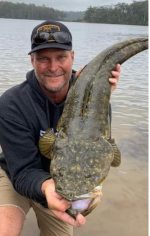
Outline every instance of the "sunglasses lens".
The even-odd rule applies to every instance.
[[[56,42],[61,43],[70,43],[71,42],[71,38],[69,34],[65,32],[57,32],[53,33],[53,36]]]
[[[47,42],[48,40],[50,35],[48,34],[50,33],[45,32],[41,32],[39,33],[36,35],[35,35],[34,39],[34,43],[38,44],[42,44]]]
[[[48,42],[52,40],[54,41],[54,40],[58,43],[71,43],[71,37],[68,33],[64,32],[56,32],[52,33],[44,32],[40,32],[34,36],[33,39],[33,43],[38,44],[43,44]]]

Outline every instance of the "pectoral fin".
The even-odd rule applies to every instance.
[[[114,158],[111,164],[111,166],[116,167],[118,167],[120,165],[121,161],[121,153],[116,144],[114,139],[111,139],[107,141],[111,144],[111,145],[113,149],[114,153]]]
[[[49,128],[44,134],[41,138],[40,136],[39,143],[39,147],[40,151],[42,154],[43,155],[48,158],[51,159],[52,159],[50,151],[56,139],[56,136]]]

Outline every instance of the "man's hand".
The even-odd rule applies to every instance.
[[[71,206],[69,201],[68,201],[63,198],[58,194],[55,191],[55,185],[53,179],[50,179],[43,182],[42,187],[42,191],[43,193],[46,197],[48,205],[49,208],[54,215],[61,220],[75,227],[84,225],[86,221],[84,216],[80,214],[77,217],[75,221],[70,215],[65,212],[67,208],[68,209]]]
[[[111,73],[112,73],[113,78],[109,78],[109,82],[112,84],[111,89],[111,94],[116,88],[118,83],[121,70],[121,68],[120,64],[117,64],[116,67],[116,71],[112,71]]]

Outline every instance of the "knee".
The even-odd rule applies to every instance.
[[[23,229],[22,225],[18,225],[18,224],[14,226],[10,227],[12,226],[9,226],[9,222],[8,225],[1,225],[0,223],[0,236],[17,236],[21,235],[22,229]]]
[[[0,236],[19,236],[21,234],[23,227],[25,216],[22,211],[14,207],[0,207]]]
[[[0,229],[0,236],[20,236],[21,235],[21,231],[20,230],[18,231],[19,230],[15,231],[13,229],[13,233],[12,230],[2,229]]]

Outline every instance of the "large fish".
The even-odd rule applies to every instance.
[[[77,214],[81,213],[85,216],[91,212],[96,207],[100,200],[102,184],[109,172],[111,166],[119,166],[121,159],[121,155],[115,143],[114,139],[109,139],[110,129],[108,119],[108,110],[111,91],[111,86],[108,80],[111,76],[111,71],[115,69],[117,63],[121,64],[134,55],[148,48],[148,38],[137,38],[118,43],[103,51],[90,62],[83,70],[72,86],[68,94],[63,112],[63,113],[58,124],[58,133],[57,137],[49,130],[40,138],[39,147],[43,155],[51,159],[50,171],[56,187],[56,192],[71,202],[71,207],[66,211],[76,219]]]

